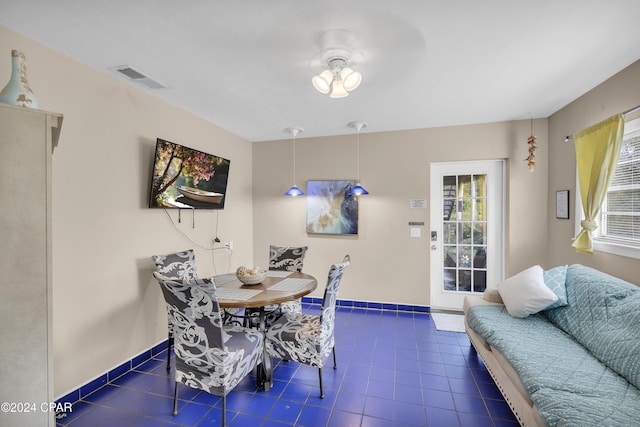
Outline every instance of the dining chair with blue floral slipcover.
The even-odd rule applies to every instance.
[[[163,293],[174,332],[175,380],[173,415],[178,414],[178,383],[222,397],[221,425],[226,426],[226,395],[232,390],[250,373],[262,363],[264,338],[263,333],[257,330],[234,325],[223,325],[222,316],[217,297],[215,284],[213,278],[180,280],[167,278],[154,271],[153,275],[160,285]]]
[[[150,257],[156,266],[156,271],[164,277],[175,279],[192,279],[197,278],[197,271],[195,261],[195,254],[192,248],[184,251],[165,255],[155,255]],[[172,323],[169,319],[168,324],[167,359],[166,370],[170,370],[170,361],[171,349],[174,344]]]
[[[291,360],[319,368],[319,376],[320,398],[324,398],[322,379],[322,369],[331,353],[333,353],[334,370],[337,366],[336,361],[334,329],[335,325],[335,312],[338,289],[344,272],[350,263],[350,258],[347,254],[341,263],[332,265],[329,271],[327,283],[324,294],[320,315],[313,315],[301,313],[286,313],[273,323],[265,333],[266,347],[268,354],[273,357],[285,360]]]

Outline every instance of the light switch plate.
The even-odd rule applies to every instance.
[[[412,227],[411,230],[411,237],[413,238],[417,238],[421,237],[421,229],[419,228]]]

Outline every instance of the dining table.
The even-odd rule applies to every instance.
[[[266,313],[265,307],[295,300],[307,295],[315,290],[317,286],[316,278],[306,273],[285,271],[267,270],[265,278],[262,282],[250,285],[242,283],[237,277],[235,273],[230,273],[214,276],[219,306],[223,309],[240,309],[259,308],[259,330],[265,333],[266,329],[265,317]],[[271,360],[267,352],[265,338],[263,346],[263,373],[262,384],[265,391],[269,391],[272,384],[272,369]]]

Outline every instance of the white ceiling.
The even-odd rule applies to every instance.
[[[147,91],[251,141],[289,138],[283,129],[293,126],[305,128],[299,138],[351,133],[346,123],[362,119],[370,125],[362,132],[374,132],[546,117],[640,58],[640,0],[341,0],[189,0],[0,0],[0,23],[92,67],[115,76],[112,68],[126,63],[171,88]],[[332,99],[315,91],[310,78],[321,71],[318,40],[325,31],[343,28],[355,33],[355,49],[362,58],[351,66],[363,74],[363,82],[348,98]]]

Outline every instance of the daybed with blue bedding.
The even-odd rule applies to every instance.
[[[640,426],[640,287],[585,266],[571,264],[543,272],[541,268],[519,274],[486,292],[483,298],[466,297],[465,305],[465,325],[469,338],[522,426]],[[537,289],[541,280],[545,290]],[[545,292],[553,287],[553,296]]]

